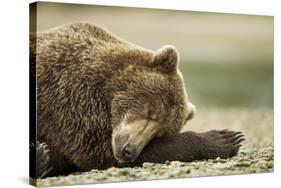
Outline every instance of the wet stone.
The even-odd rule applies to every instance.
[[[251,165],[251,162],[246,161],[242,161],[242,162],[237,163],[233,166],[240,167],[247,167]]]
[[[155,166],[155,163],[150,163],[147,162],[143,163],[142,167],[143,165],[143,168],[147,168]]]
[[[269,161],[267,164],[268,169],[269,168],[273,168],[274,164],[274,162],[273,161]]]

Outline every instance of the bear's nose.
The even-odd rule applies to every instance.
[[[129,143],[130,144],[128,144],[123,147],[123,152],[122,152],[125,159],[126,160],[132,162],[137,158],[137,150],[135,146]]]

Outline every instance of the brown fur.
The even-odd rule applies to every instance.
[[[89,23],[75,23],[31,35],[31,59],[32,67],[36,68],[37,90],[37,122],[38,142],[47,144],[50,155],[50,164],[54,170],[47,175],[63,174],[73,170],[86,171],[94,168],[101,169],[116,165],[120,165],[117,161],[118,149],[128,142],[134,141],[136,137],[144,142],[138,149],[139,158],[135,164],[145,161],[150,161],[149,153],[158,149],[164,153],[174,151],[170,149],[164,150],[163,142],[174,143],[168,140],[179,140],[179,150],[185,149],[193,154],[195,159],[199,159],[198,151],[189,148],[199,147],[199,152],[213,148],[204,146],[204,142],[214,145],[219,144],[201,137],[207,137],[196,133],[185,133],[185,136],[171,136],[178,132],[186,122],[194,113],[193,105],[188,101],[181,74],[178,69],[178,54],[175,48],[167,45],[156,52],[136,46],[115,36],[102,28]],[[132,138],[134,130],[139,130],[141,126],[145,128],[143,121],[154,125],[156,132],[150,135],[140,133]],[[186,136],[202,146],[186,145]],[[173,157],[162,158],[160,154],[158,159],[150,159],[154,161],[173,160]],[[145,147],[153,137],[163,137],[164,141],[159,144],[156,138]],[[136,128],[125,129],[121,126],[134,124]],[[192,160],[187,155],[179,159],[185,161]],[[238,151],[238,145],[233,143],[233,147]],[[229,140],[222,143],[232,144]],[[125,135],[123,130],[128,130]],[[174,156],[175,152],[168,155]],[[114,139],[117,134],[118,138]],[[206,154],[204,158],[208,158]]]

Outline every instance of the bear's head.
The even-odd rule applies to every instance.
[[[155,137],[160,137],[169,134],[178,133],[188,120],[192,118],[195,112],[195,108],[188,99],[183,78],[181,73],[178,68],[179,59],[177,50],[172,46],[164,46],[154,53],[143,52],[136,55],[135,52],[130,52],[130,58],[126,57],[132,62],[127,63],[122,70],[119,76],[117,76],[115,84],[118,89],[114,94],[111,105],[112,127],[112,146],[115,158],[121,163],[125,163],[134,161],[149,141]],[[131,57],[134,53],[135,57]]]

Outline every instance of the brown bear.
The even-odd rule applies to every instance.
[[[138,46],[119,38],[101,27],[87,23],[73,23],[46,31],[30,34],[30,50],[31,72],[36,73],[37,93],[37,141],[36,145],[37,157],[37,173],[33,176],[38,177],[52,176],[69,173],[75,171],[87,171],[93,169],[103,169],[113,166],[135,166],[147,162],[161,163],[174,160],[189,162],[190,161],[203,159],[226,158],[236,155],[240,146],[240,142],[244,139],[241,133],[227,130],[219,131],[211,131],[203,133],[187,132],[179,133],[181,129],[194,114],[195,109],[187,96],[182,75],[178,67],[179,59],[177,50],[172,46],[164,46],[155,52]]]

